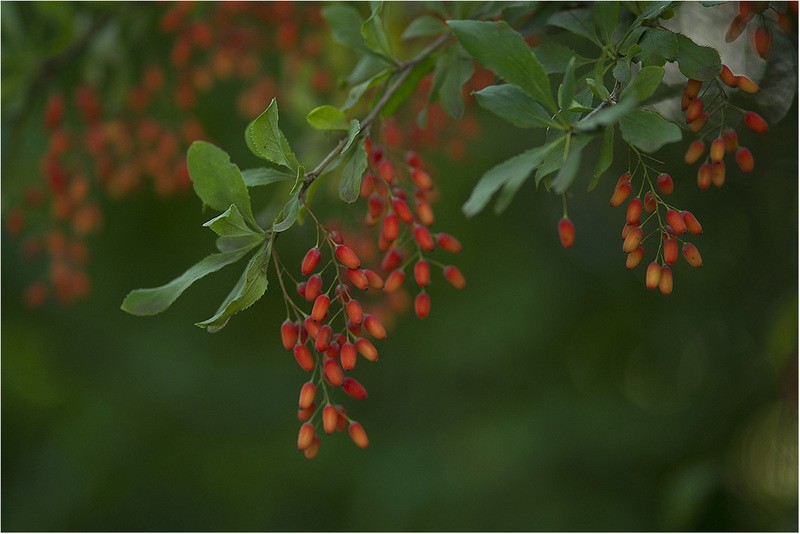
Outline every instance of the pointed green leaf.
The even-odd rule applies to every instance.
[[[381,116],[389,116],[394,114],[416,90],[422,78],[430,72],[435,67],[435,59],[430,56],[416,65],[394,93],[381,111]]]
[[[255,168],[242,171],[242,175],[246,186],[251,187],[266,185],[282,181],[294,180],[296,174],[281,170],[261,167],[263,168]]]
[[[245,136],[248,146],[255,155],[262,158],[295,171],[300,164],[290,147],[288,141],[278,126],[278,109],[276,100],[273,98],[267,109],[247,126]]]
[[[553,122],[545,110],[529,96],[517,87],[509,84],[488,86],[474,94],[476,100],[480,106],[494,113],[501,118],[510,123],[521,128],[534,128],[551,126]]]
[[[239,211],[253,227],[258,227],[252,213],[248,191],[241,173],[237,166],[230,162],[229,154],[212,144],[204,141],[195,141],[189,148],[187,152],[187,165],[192,183],[197,196],[207,205],[218,211],[223,211],[228,209],[231,204],[236,205]]]
[[[516,85],[554,114],[558,110],[551,91],[549,79],[543,67],[519,33],[514,30],[505,22],[497,22],[462,20],[452,20],[447,22],[456,35],[463,47],[480,63],[508,82]]]
[[[383,70],[351,88],[346,101],[340,108],[342,111],[346,111],[352,108],[362,97],[366,91],[375,86],[389,74],[389,70]]]
[[[654,65],[655,66],[662,66],[668,61],[675,61],[677,55],[678,41],[676,34],[668,30],[657,28],[648,28],[642,36],[639,42],[641,49],[637,56],[644,66]]]
[[[682,140],[682,130],[675,124],[669,121],[655,111],[636,109],[621,119],[619,123],[621,133],[624,140],[646,152],[654,152],[666,144]]]
[[[494,213],[500,215],[508,207],[519,190],[530,177],[532,172],[520,173],[512,176],[508,181],[504,183],[501,190],[497,195],[497,199],[494,206]],[[548,145],[544,145],[533,150],[539,150],[539,156],[542,160],[549,149]]]
[[[618,121],[636,107],[637,103],[634,98],[626,98],[613,105],[607,106],[575,124],[576,129],[580,131],[587,132],[616,123]]]
[[[720,56],[716,49],[704,46],[700,46],[684,35],[676,34],[677,44],[676,60],[677,60],[681,73],[688,78],[704,81],[709,81],[716,77],[721,71],[722,66]]]
[[[464,110],[464,104],[462,86],[472,77],[474,70],[472,59],[466,53],[460,45],[450,47],[449,53],[443,54],[446,57],[447,65],[441,86],[438,89],[439,100],[444,111],[452,118],[459,119],[462,117]]]
[[[313,128],[320,130],[347,130],[349,126],[346,116],[341,110],[329,105],[322,105],[311,110],[307,115],[306,120]]]
[[[210,220],[202,225],[208,227],[218,235],[224,237],[237,237],[253,235],[260,235],[249,227],[235,205],[231,205],[224,213]]]
[[[363,38],[364,45],[371,51],[388,59],[393,58],[390,41],[381,16],[382,4],[380,5],[374,5],[371,16],[361,25],[361,34]]]
[[[193,283],[203,277],[241,259],[252,249],[253,245],[230,251],[212,254],[208,256],[190,268],[179,277],[160,287],[134,290],[128,294],[121,305],[121,310],[134,315],[144,316],[157,314],[165,310]]]
[[[582,66],[590,63],[594,63],[594,59],[588,59],[577,54],[567,46],[562,44],[551,41],[546,41],[533,49],[537,58],[541,63],[547,74],[555,74],[564,72],[569,61],[574,57],[576,58],[576,66]]]
[[[360,29],[363,22],[363,20],[359,12],[355,7],[344,4],[328,4],[322,10],[322,15],[326,20],[330,28],[334,41],[342,45],[363,53],[367,51]]]
[[[619,21],[619,13],[620,9],[619,2],[615,1],[606,1],[604,2],[594,2],[592,5],[592,15],[595,22],[597,33],[605,44],[611,44],[615,32]]]
[[[346,153],[345,164],[340,181],[339,190],[340,198],[346,202],[351,203],[358,199],[360,192],[363,175],[367,167],[367,155],[362,143],[356,143]]]
[[[610,166],[613,160],[614,135],[615,131],[613,126],[605,129],[603,135],[603,139],[600,151],[599,152],[592,179],[588,187],[587,191],[592,191],[597,185],[602,175]]]
[[[595,23],[592,14],[592,10],[588,8],[579,8],[577,9],[566,9],[556,13],[548,19],[548,24],[562,28],[576,35],[584,37],[599,46],[602,46],[595,32]]]
[[[557,174],[551,183],[551,187],[556,194],[560,194],[565,193],[575,179],[580,166],[582,151],[584,145],[579,142],[571,142],[568,154]]]
[[[295,193],[286,204],[280,213],[284,216],[281,221],[274,224],[272,228],[274,232],[279,233],[289,229],[297,220],[301,209],[303,205],[299,198],[299,194]]]
[[[438,35],[448,30],[447,25],[441,20],[428,14],[424,14],[413,20],[406,28],[400,38],[406,40],[423,37],[430,37]]]
[[[598,99],[603,102],[608,102],[610,99],[610,94],[608,90],[602,83],[598,83],[595,79],[591,78],[586,78],[586,82],[587,84]]]
[[[564,75],[561,87],[558,94],[559,100],[559,106],[562,115],[566,116],[567,108],[572,104],[575,94],[576,89],[575,68],[576,58],[572,57],[568,63]]]
[[[229,252],[245,248],[250,249],[264,240],[264,234],[251,234],[247,235],[226,237],[221,236],[216,239],[216,247],[221,252]]]
[[[612,71],[614,78],[618,81],[622,83],[626,83],[630,80],[631,76],[631,68],[630,64],[629,59],[625,57],[618,59]]]
[[[620,100],[630,97],[640,102],[645,100],[652,95],[661,83],[664,75],[664,71],[663,67],[655,66],[646,66],[639,70],[630,82],[620,94]]]

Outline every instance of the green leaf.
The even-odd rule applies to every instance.
[[[435,65],[435,60],[430,56],[415,66],[410,73],[398,88],[381,111],[381,115],[386,116],[393,115],[406,101],[416,90],[421,80]]]
[[[619,21],[619,13],[620,9],[619,2],[615,1],[606,1],[604,2],[594,2],[592,6],[592,15],[594,20],[597,33],[602,39],[604,43],[611,44],[615,32]]]
[[[429,37],[436,36],[448,30],[447,26],[442,20],[427,14],[423,14],[411,22],[401,35],[401,39],[406,40],[423,37]]]
[[[669,9],[677,5],[679,2],[671,1],[655,1],[647,4],[645,8],[633,22],[632,26],[636,26],[645,20],[648,20],[656,18]]]
[[[248,146],[255,155],[262,158],[295,171],[299,167],[299,162],[289,146],[288,141],[278,126],[278,110],[276,101],[274,97],[267,109],[247,126],[245,136]]]
[[[579,121],[575,126],[577,130],[587,132],[594,130],[613,124],[618,121],[636,107],[637,101],[631,97],[618,102],[613,105],[604,107],[591,116]]]
[[[274,232],[279,233],[289,229],[297,220],[301,209],[303,205],[299,198],[299,193],[294,193],[281,211],[283,218],[280,222],[274,223],[272,228]]]
[[[371,51],[388,59],[392,59],[393,55],[389,39],[380,14],[382,10],[382,2],[374,4],[371,16],[361,25],[361,34],[363,38],[364,45]]]
[[[620,120],[619,124],[621,133],[624,140],[642,150],[646,152],[654,152],[666,144],[682,140],[682,130],[675,124],[669,121],[655,111],[636,109]]]
[[[295,180],[295,174],[272,168],[261,168],[255,168],[242,171],[244,182],[247,187],[252,187],[266,185],[282,181]]]
[[[346,116],[341,110],[329,105],[322,105],[311,110],[307,115],[306,120],[313,128],[320,130],[347,130],[349,126]]]
[[[557,194],[561,194],[567,191],[570,186],[577,176],[577,172],[580,166],[582,150],[585,145],[578,142],[570,143],[569,151],[566,158],[551,184],[553,191]]]
[[[479,180],[473,189],[469,198],[462,207],[462,211],[467,217],[471,217],[482,211],[496,191],[511,181],[518,181],[517,190],[540,163],[549,146],[545,146],[533,148],[510,158],[487,171]],[[506,205],[508,200],[503,200]]]
[[[572,104],[575,94],[576,89],[575,68],[576,58],[574,57],[569,60],[558,95],[560,114],[566,116],[568,109]]]
[[[221,252],[229,252],[245,248],[250,249],[264,241],[264,234],[251,234],[249,235],[225,237],[221,236],[216,239],[216,247]]]
[[[233,315],[247,308],[263,296],[268,286],[267,269],[273,241],[269,240],[252,256],[245,270],[236,285],[220,306],[214,316],[196,325],[212,333],[221,330]]]
[[[597,96],[600,101],[604,102],[608,102],[610,99],[610,94],[606,87],[601,83],[603,82],[598,83],[595,79],[591,78],[586,78],[586,82],[589,87],[593,93]]]
[[[464,103],[462,91],[462,86],[472,77],[474,70],[472,59],[466,53],[460,45],[450,47],[449,53],[444,54],[446,65],[441,85],[438,89],[439,100],[444,111],[452,118],[460,119],[464,111]]]
[[[627,83],[631,78],[631,68],[630,64],[629,59],[625,58],[620,58],[616,63],[612,71],[614,78],[618,81],[622,83]]]
[[[662,66],[668,61],[675,61],[677,55],[678,41],[676,34],[670,31],[657,28],[648,28],[641,37],[639,43],[641,50],[637,56],[644,66]]]
[[[584,37],[599,46],[602,46],[595,32],[595,22],[590,8],[579,8],[577,9],[566,9],[556,13],[548,19],[548,24],[562,28],[574,34]]]
[[[562,168],[565,163],[565,150],[566,136],[560,133],[559,136],[552,143],[552,147],[545,155],[541,165],[537,169],[535,176],[536,183],[537,185],[548,175]],[[574,150],[581,151],[592,138],[590,135],[579,135],[570,137],[569,154]]]
[[[709,81],[716,77],[721,71],[722,66],[719,54],[714,48],[698,45],[684,35],[676,34],[677,42],[677,50],[676,57],[681,73],[688,78],[704,81]]]
[[[552,126],[552,121],[546,111],[528,95],[514,85],[505,84],[488,86],[474,94],[476,100],[480,106],[495,114],[506,121],[520,128],[534,128]]]
[[[345,112],[350,109],[359,101],[366,91],[378,84],[381,81],[391,72],[387,69],[384,69],[366,80],[359,83],[351,88],[347,99],[340,109]]]
[[[342,45],[363,53],[367,52],[362,35],[360,30],[363,20],[358,10],[350,5],[340,4],[326,5],[322,10],[322,14],[330,27],[332,36],[334,41]]]
[[[547,41],[542,43],[534,49],[534,53],[542,64],[547,74],[555,74],[564,72],[569,61],[574,57],[578,58],[578,66],[594,61],[579,56],[571,49],[565,45],[551,41]]]
[[[201,278],[243,258],[253,246],[251,246],[230,251],[212,254],[208,256],[190,268],[179,277],[160,287],[145,289],[138,289],[130,292],[123,301],[121,309],[128,313],[140,316],[155,315],[165,310],[193,283]]]
[[[368,158],[362,142],[353,145],[347,152],[346,163],[341,176],[339,188],[340,198],[346,202],[351,203],[358,199],[360,192],[363,175],[367,167]]]
[[[203,224],[203,226],[208,227],[218,235],[224,237],[239,237],[251,235],[260,235],[249,227],[235,205],[231,205],[225,212]]]
[[[554,114],[557,110],[547,75],[542,65],[533,54],[521,35],[504,22],[497,22],[462,20],[452,20],[447,22],[465,49],[480,63],[508,82],[516,85]]]
[[[493,211],[496,215],[500,215],[508,207],[515,196],[524,183],[530,178],[531,172],[523,172],[512,176],[508,181],[503,184],[502,188],[498,194]],[[532,150],[539,150],[542,159],[549,149],[547,144]]]
[[[229,154],[212,144],[204,141],[195,141],[189,148],[187,152],[187,165],[192,183],[197,196],[207,205],[218,211],[226,211],[232,203],[254,228],[258,228],[251,209],[249,194],[240,170],[236,165],[230,162]]]
[[[661,83],[665,72],[663,67],[655,66],[646,66],[639,70],[630,82],[620,94],[620,100],[630,97],[635,99],[640,103],[652,95]]]
[[[614,127],[609,127],[604,130],[602,144],[599,152],[592,179],[588,187],[587,191],[591,192],[597,185],[602,175],[610,166],[613,160],[614,135],[615,131]]]

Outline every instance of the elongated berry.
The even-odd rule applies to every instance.
[[[336,230],[331,230],[329,234],[329,237],[334,244],[339,245],[343,245],[344,243],[344,238],[340,231]]]
[[[281,337],[283,346],[287,350],[291,350],[297,341],[299,333],[298,325],[295,323],[287,319],[281,324]]]
[[[769,128],[767,123],[761,116],[756,113],[752,111],[747,111],[744,115],[744,121],[747,126],[754,131],[758,133],[763,133],[767,132]]]
[[[682,252],[683,255],[689,265],[696,268],[702,267],[702,258],[697,248],[694,244],[690,243],[686,243],[683,247]]]
[[[700,190],[706,190],[710,187],[712,179],[712,165],[709,163],[705,163],[700,166],[698,170],[697,179],[697,183]]]
[[[367,314],[364,318],[364,323],[363,325],[365,330],[376,339],[384,339],[387,335],[386,331],[384,327],[378,318],[371,314]]]
[[[719,75],[720,79],[727,85],[732,88],[736,88],[737,84],[737,77],[733,74],[728,66],[723,64],[721,73]]]
[[[332,386],[337,387],[341,385],[344,379],[344,373],[338,361],[333,358],[326,358],[324,364],[324,373],[325,377]]]
[[[321,277],[318,273],[310,277],[306,283],[305,290],[304,298],[308,301],[312,301],[316,299],[319,295],[322,288],[323,282]]]
[[[366,359],[370,361],[377,361],[378,357],[378,352],[374,345],[370,341],[365,338],[358,338],[355,342],[355,347],[358,352]]]
[[[300,394],[298,406],[302,409],[307,408],[312,405],[316,396],[316,387],[314,383],[309,381],[302,386]]]
[[[459,240],[451,235],[444,233],[440,233],[436,235],[436,242],[439,248],[451,253],[459,253],[462,249],[462,245]]]
[[[732,42],[738,38],[744,30],[750,17],[744,17],[740,14],[735,17],[732,21],[726,33],[725,40],[728,43]]]
[[[562,245],[565,249],[569,249],[574,244],[576,235],[574,225],[569,218],[563,217],[565,218],[560,219],[558,226],[558,233]]]
[[[298,436],[297,445],[299,450],[303,450],[309,447],[313,441],[314,433],[314,428],[313,424],[306,422],[301,425]]]
[[[309,316],[304,320],[304,329],[312,339],[316,339],[318,333],[321,326],[319,321],[316,321],[313,317]]]
[[[716,138],[711,142],[710,149],[710,158],[713,163],[721,162],[725,153],[725,141],[721,138]]]
[[[369,197],[368,202],[368,214],[371,220],[375,221],[380,215],[383,211],[385,207],[385,203],[383,199],[378,194],[374,194]]]
[[[721,187],[724,183],[726,175],[726,167],[724,161],[720,161],[712,164],[712,174],[711,172],[712,183],[717,187]]]
[[[754,160],[753,156],[751,152],[748,148],[744,147],[740,147],[736,152],[735,157],[737,163],[740,168],[743,172],[751,172],[754,168]]]
[[[465,287],[466,281],[463,275],[458,268],[452,265],[448,265],[443,268],[443,274],[446,280],[457,289],[461,289]]]
[[[386,182],[390,184],[394,183],[395,176],[395,172],[394,167],[392,163],[389,159],[383,159],[378,166],[378,173],[381,178]]]
[[[704,108],[704,103],[702,98],[696,98],[691,101],[686,111],[686,122],[691,123],[700,118]]]
[[[308,460],[312,460],[318,454],[320,446],[320,438],[315,434],[310,445],[303,451],[304,457]]]
[[[702,81],[694,79],[688,79],[684,92],[691,99],[695,98],[698,95],[702,85]]]
[[[692,164],[696,162],[703,154],[705,150],[705,143],[701,140],[696,140],[691,143],[688,148],[684,158],[686,164]]]
[[[415,199],[415,210],[419,219],[424,225],[429,226],[433,224],[435,220],[434,214],[430,204],[426,200],[417,198],[419,199]]]
[[[728,129],[723,132],[723,140],[725,144],[725,148],[727,152],[735,152],[738,146],[738,136],[735,130],[732,129]]]
[[[641,227],[636,226],[631,229],[628,233],[624,240],[623,245],[623,252],[630,253],[637,249],[643,237],[643,232]]]
[[[646,271],[646,287],[649,289],[653,289],[657,287],[659,282],[661,271],[660,265],[654,261],[649,264]]]
[[[331,326],[326,324],[326,325],[321,326],[319,330],[315,339],[315,349],[319,352],[325,352],[328,348],[333,335],[333,331]]]
[[[674,185],[673,181],[671,177],[668,173],[661,173],[657,178],[657,185],[659,189],[664,195],[671,195],[674,189]]]
[[[430,252],[434,247],[434,242],[432,237],[427,227],[419,224],[415,224],[413,228],[414,239],[419,245],[423,249]]]
[[[410,167],[415,168],[420,168],[422,165],[422,159],[416,152],[410,151],[405,154],[405,161]]]
[[[298,408],[298,420],[302,421],[306,421],[310,419],[316,409],[316,404],[312,403],[310,407],[304,408]]]
[[[686,111],[692,99],[686,94],[685,89],[682,94],[681,101],[681,109],[682,111]]]
[[[399,222],[396,215],[392,213],[388,213],[384,218],[383,225],[382,229],[383,235],[388,241],[393,241],[398,238],[399,232]]]
[[[393,247],[388,250],[385,255],[381,263],[381,268],[385,271],[389,271],[393,270],[399,266],[402,260],[402,254],[399,249]]]
[[[626,268],[631,269],[635,268],[641,261],[643,257],[645,252],[645,248],[640,245],[633,251],[627,255],[626,262]]]
[[[689,126],[691,132],[696,133],[700,132],[704,127],[709,117],[708,112],[707,114],[704,110],[697,119],[690,123]]]
[[[673,275],[671,269],[668,265],[662,265],[661,270],[658,286],[660,291],[663,295],[668,296],[672,293],[673,289]]]
[[[347,269],[346,274],[349,279],[358,289],[362,290],[366,290],[369,286],[369,282],[363,270],[359,269]]]
[[[359,324],[363,321],[363,310],[359,302],[353,299],[348,302],[345,307],[345,310],[349,320],[354,323]]]
[[[423,259],[416,261],[414,268],[414,274],[416,282],[419,286],[423,287],[427,286],[430,282],[430,269],[429,265],[427,261]]]
[[[425,318],[429,313],[431,304],[430,300],[430,296],[425,292],[421,292],[416,296],[415,301],[415,314],[421,319]]]
[[[337,245],[335,248],[335,255],[343,265],[349,269],[358,269],[360,266],[360,261],[358,257],[352,249],[345,245]]]
[[[404,281],[405,275],[403,270],[398,269],[391,272],[387,278],[383,290],[387,293],[391,293],[397,290],[401,286]]]
[[[702,227],[697,218],[690,212],[685,210],[681,212],[681,217],[686,226],[688,232],[694,235],[698,235],[702,234]]]
[[[627,199],[630,194],[631,190],[631,186],[629,182],[625,182],[618,185],[615,189],[610,201],[610,204],[612,207],[616,207],[620,205]]]
[[[630,183],[632,178],[632,174],[630,172],[626,172],[621,175],[618,179],[618,181],[616,185],[617,187],[622,184],[626,183]]]
[[[642,201],[638,198],[634,198],[629,202],[626,214],[626,223],[633,225],[639,225],[641,216],[643,209],[643,205]]]
[[[382,289],[384,284],[383,280],[378,274],[373,271],[369,269],[363,269],[364,274],[366,277],[370,288],[377,289]]]
[[[360,423],[354,421],[350,423],[348,428],[349,434],[353,442],[359,447],[363,449],[368,447],[369,441],[365,431]]]
[[[686,227],[679,213],[675,209],[671,209],[666,212],[665,217],[668,224],[672,227],[676,234],[682,234],[686,232]]]
[[[362,400],[366,399],[368,395],[366,389],[356,380],[351,377],[346,377],[342,383],[342,389],[350,396],[358,400]]]
[[[295,345],[293,352],[296,359],[301,368],[309,372],[314,369],[314,359],[310,351],[307,346],[303,345]]]
[[[303,275],[307,275],[311,273],[315,269],[319,262],[321,258],[321,253],[319,247],[313,247],[308,251],[303,260],[301,267],[301,271]]]
[[[392,202],[392,206],[394,213],[405,223],[410,225],[413,221],[413,216],[408,206],[405,201],[400,198],[395,198]]]
[[[349,371],[356,367],[357,357],[357,352],[355,346],[351,343],[347,342],[341,346],[340,355],[340,362],[344,371]]]
[[[750,94],[756,94],[760,91],[760,87],[753,81],[747,77],[740,74],[737,78],[737,88],[745,93]]]
[[[651,214],[656,211],[656,201],[651,192],[649,191],[645,193],[643,205],[644,205],[644,209],[646,213]]]
[[[674,264],[677,259],[679,252],[679,247],[678,243],[675,239],[669,238],[664,242],[663,256],[664,254],[664,262],[667,264]]]
[[[414,168],[411,172],[411,178],[414,183],[419,187],[425,190],[429,190],[433,188],[433,182],[429,174],[420,168]]]
[[[338,418],[338,414],[334,406],[328,403],[323,409],[323,428],[326,434],[332,434],[336,430],[336,426]]]
[[[312,309],[311,316],[316,320],[321,322],[328,310],[330,303],[330,298],[325,294],[321,294],[316,298]]]

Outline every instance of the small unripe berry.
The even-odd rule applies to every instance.
[[[657,207],[656,200],[650,191],[645,193],[644,200],[644,209],[649,215],[655,212]]]
[[[623,243],[623,252],[630,253],[637,249],[643,237],[643,232],[641,228],[637,226],[632,228],[628,233]]]
[[[287,319],[282,323],[281,332],[282,344],[286,350],[291,350],[297,341],[299,333],[298,325],[295,323]]]
[[[405,201],[400,198],[395,198],[392,202],[392,206],[394,213],[405,223],[410,225],[413,221],[413,216],[408,206]]]
[[[706,190],[710,187],[712,179],[712,164],[706,163],[700,166],[698,170],[697,179],[698,187],[702,190]]]
[[[370,341],[364,338],[358,338],[355,342],[355,347],[358,352],[366,359],[370,361],[377,361],[378,357],[378,351]]]
[[[327,294],[322,294],[317,297],[315,301],[312,309],[311,316],[316,320],[321,322],[328,310],[330,303],[330,299]]]
[[[700,140],[696,140],[691,143],[688,148],[684,158],[686,164],[693,164],[701,157],[705,150],[705,143]]]
[[[323,409],[323,428],[326,434],[332,434],[336,430],[336,426],[338,418],[338,414],[334,406],[328,403]]]
[[[360,265],[360,261],[358,257],[352,249],[345,245],[337,245],[335,248],[335,253],[337,257],[342,264],[349,269],[358,269]]]
[[[324,352],[328,349],[331,339],[333,335],[333,331],[331,326],[326,324],[326,325],[321,326],[319,330],[315,339],[315,349],[319,352]]]
[[[658,285],[660,291],[663,295],[668,296],[672,293],[673,289],[673,277],[671,269],[668,265],[662,265],[661,270],[660,277]]]
[[[302,409],[307,408],[312,405],[316,396],[316,387],[313,382],[309,381],[304,384],[301,389],[298,406]]]
[[[338,361],[333,358],[326,358],[324,364],[324,375],[330,384],[335,387],[341,386],[344,379],[344,373]]]
[[[404,281],[405,275],[403,270],[399,269],[391,272],[387,278],[383,290],[387,293],[392,293],[400,287]]]
[[[396,215],[389,213],[384,218],[382,231],[385,238],[389,241],[393,241],[398,238],[399,232],[399,222]]]
[[[316,299],[319,295],[322,288],[323,282],[321,277],[318,273],[310,277],[306,283],[305,287],[305,291],[304,298],[308,301],[312,301]]]
[[[415,301],[415,314],[421,319],[425,318],[429,314],[431,302],[430,301],[430,297],[427,293],[421,292],[416,296]]]
[[[415,224],[413,228],[414,239],[418,243],[420,247],[427,251],[433,250],[434,246],[434,242],[432,237],[427,227],[419,224]]]
[[[348,342],[343,344],[340,351],[340,361],[343,369],[346,371],[352,370],[356,366],[357,358],[356,346]]]
[[[310,351],[307,346],[303,345],[295,345],[293,352],[296,359],[301,368],[308,372],[312,371],[314,368],[314,359]]]
[[[376,339],[384,339],[387,335],[384,327],[378,318],[373,315],[369,314],[364,317],[364,327],[366,331]]]
[[[387,251],[381,263],[381,268],[385,271],[389,271],[393,270],[399,266],[402,260],[402,255],[399,249],[393,247]]]
[[[754,160],[753,156],[751,152],[748,148],[744,147],[740,147],[736,152],[735,157],[737,163],[740,168],[743,172],[751,172],[754,168]]]
[[[671,177],[668,173],[661,173],[657,178],[657,185],[659,189],[664,195],[671,195],[674,189],[674,185],[673,181]]]
[[[637,249],[628,254],[626,260],[626,268],[631,269],[635,268],[641,261],[643,257],[645,252],[645,248],[640,245]]]
[[[754,131],[758,133],[764,133],[768,131],[768,124],[761,116],[756,113],[752,111],[747,111],[744,115],[744,121],[747,126]]]
[[[722,161],[725,151],[725,143],[722,138],[717,138],[712,141],[710,147],[710,158],[712,162],[716,163]]]
[[[427,286],[430,282],[430,269],[429,265],[427,261],[422,259],[415,263],[414,270],[414,274],[416,282],[419,286],[423,287]]]
[[[642,201],[638,198],[634,198],[629,202],[626,214],[626,220],[628,224],[635,225],[639,225],[642,211],[643,211],[643,206]]]
[[[689,265],[696,268],[702,267],[702,258],[697,248],[694,244],[690,243],[686,243],[683,247],[682,252],[683,255]]]
[[[723,140],[725,144],[725,149],[729,152],[733,152],[737,150],[738,144],[738,135],[735,130],[731,129],[727,129],[723,134]]]
[[[694,79],[689,79],[686,86],[684,91],[687,96],[692,99],[698,95],[702,85],[702,81]]]
[[[307,275],[311,273],[315,269],[319,262],[321,258],[321,253],[319,247],[313,247],[308,251],[303,260],[301,267],[301,271],[303,275]]]
[[[349,433],[352,440],[357,446],[363,449],[368,447],[369,441],[365,431],[360,423],[354,421],[350,423],[348,429]]]
[[[737,78],[732,72],[729,67],[723,64],[721,73],[719,75],[720,79],[727,85],[732,88],[735,88],[737,85]]]
[[[702,98],[696,98],[691,101],[686,111],[686,122],[691,123],[700,118],[704,108],[704,103]]]
[[[358,289],[362,290],[366,290],[369,286],[369,282],[366,275],[363,270],[359,269],[347,269],[346,274],[349,279]]]
[[[741,75],[737,77],[737,85],[738,89],[748,94],[756,94],[760,91],[760,87],[753,81],[747,77]]]
[[[631,186],[629,182],[625,182],[618,185],[615,189],[610,201],[610,204],[612,207],[616,207],[620,205],[627,199],[630,194],[631,190]]]
[[[443,272],[444,276],[451,285],[458,289],[464,288],[466,284],[466,281],[463,275],[457,267],[450,265],[444,267]]]
[[[349,395],[354,398],[358,400],[362,400],[366,399],[368,395],[366,389],[356,380],[351,377],[346,377],[342,383],[342,389]]]
[[[565,249],[569,249],[574,244],[576,235],[574,225],[569,218],[563,217],[565,218],[560,219],[558,226],[558,233],[562,245]]]
[[[297,445],[299,450],[303,450],[309,447],[313,441],[314,433],[314,428],[313,424],[306,422],[301,427],[298,436]]]
[[[702,227],[697,218],[690,212],[685,210],[681,212],[681,217],[683,220],[689,233],[696,235],[702,234]]]
[[[436,242],[439,247],[444,250],[451,253],[457,253],[462,250],[462,246],[459,240],[452,236],[448,234],[444,233],[439,233],[436,237]]]
[[[649,264],[646,271],[646,287],[649,289],[653,289],[657,287],[659,283],[661,273],[661,269],[659,264],[654,261]]]
[[[345,309],[346,313],[350,321],[357,324],[361,323],[363,319],[363,312],[362,308],[360,304],[357,300],[351,300],[346,304]]]
[[[678,243],[675,239],[669,238],[664,242],[663,256],[664,254],[664,262],[668,264],[674,264],[677,259],[679,251],[679,247]]]

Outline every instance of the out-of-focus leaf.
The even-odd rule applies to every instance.
[[[582,152],[584,144],[576,142],[570,144],[568,153],[561,167],[555,177],[551,182],[551,186],[556,194],[561,194],[567,191],[570,186],[577,176],[577,172],[580,166]]]
[[[314,128],[320,130],[347,130],[349,126],[346,116],[341,110],[329,105],[323,105],[315,108],[308,113],[306,119],[309,124]]]
[[[263,167],[261,168],[255,168],[242,171],[242,176],[247,187],[253,187],[267,185],[282,181],[295,180],[295,174],[290,172],[277,169]]]
[[[438,35],[447,31],[448,27],[442,20],[428,14],[424,14],[413,20],[406,28],[400,38],[406,40],[423,37],[429,37]]]
[[[667,144],[682,140],[682,130],[675,124],[669,121],[655,111],[636,109],[628,114],[619,121],[620,130],[624,140],[642,150],[646,152],[653,152]]]
[[[613,126],[605,129],[603,134],[602,143],[594,170],[592,179],[587,189],[590,193],[597,185],[602,175],[610,166],[613,160],[613,151],[614,143],[615,129]]]
[[[619,20],[619,13],[620,9],[619,2],[615,1],[606,1],[604,2],[594,2],[592,6],[592,17],[594,20],[597,33],[604,43],[611,44],[612,38],[617,28]]]
[[[639,70],[628,85],[623,90],[620,95],[620,100],[628,98],[633,98],[640,102],[645,100],[652,95],[661,83],[664,75],[664,71],[663,67],[655,66],[646,66]]]
[[[466,53],[460,45],[450,47],[450,52],[445,54],[445,69],[441,85],[438,90],[439,100],[445,112],[452,118],[460,119],[464,111],[464,103],[462,91],[462,86],[472,77],[474,70],[472,59]],[[437,61],[437,69],[440,66]]]
[[[552,121],[545,110],[529,96],[516,86],[508,84],[487,86],[474,94],[476,100],[480,106],[494,113],[508,122],[521,128],[527,128],[546,127],[552,125]]]
[[[579,8],[577,9],[566,9],[556,13],[548,19],[548,24],[562,28],[572,33],[583,37],[600,46],[602,46],[595,32],[595,22],[591,8]]]
[[[363,20],[359,12],[355,7],[344,4],[328,4],[322,10],[322,14],[330,27],[332,36],[334,41],[342,45],[363,53],[367,51],[361,31]]]

